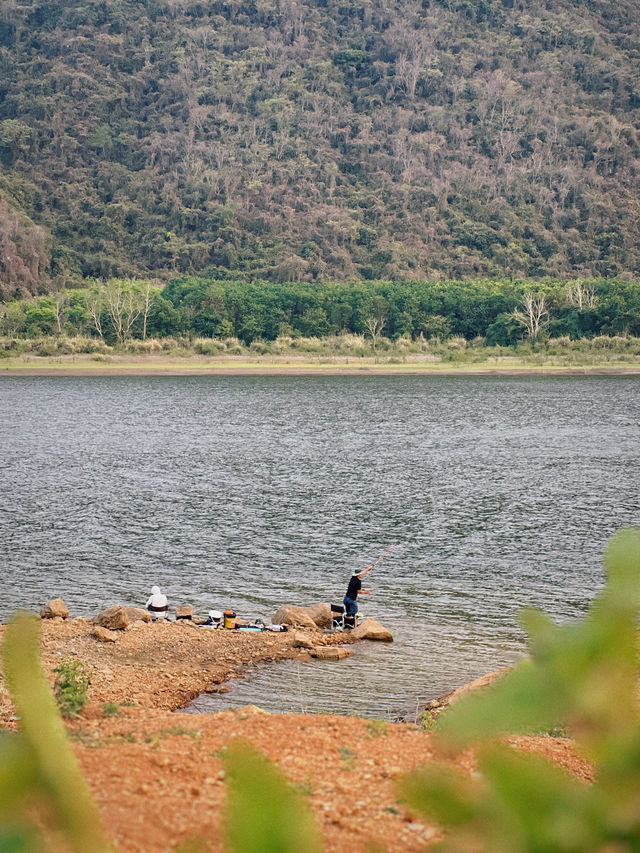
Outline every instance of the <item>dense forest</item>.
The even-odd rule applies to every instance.
[[[573,276],[634,278],[640,273],[640,199],[638,193],[640,98],[640,7],[635,0],[28,0],[3,0],[0,10],[0,281],[2,298],[60,290],[86,278],[149,277],[163,280],[196,273],[231,280],[292,281]]]
[[[9,349],[21,346],[20,338],[84,336],[88,341],[97,339],[111,346],[154,338],[231,339],[246,345],[350,335],[366,338],[375,349],[379,341],[446,341],[454,338],[480,346],[514,346],[521,341],[534,342],[604,338],[602,346],[614,346],[614,338],[640,338],[640,287],[637,283],[615,280],[561,282],[546,280],[533,291],[527,283],[492,280],[470,281],[426,281],[314,282],[222,281],[187,276],[170,281],[163,289],[149,281],[113,279],[87,288],[76,288],[43,296],[9,302],[0,313],[0,335],[4,335]]]

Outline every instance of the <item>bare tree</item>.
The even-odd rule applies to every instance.
[[[63,291],[57,291],[52,296],[53,302],[53,306],[56,316],[57,331],[60,335],[63,330],[66,317],[65,316],[65,309],[69,303],[69,298],[67,293]]]
[[[108,281],[104,291],[105,301],[105,306],[118,342],[123,343],[130,337],[132,328],[142,311],[143,304],[140,293],[134,290],[130,281],[113,279]]]
[[[378,340],[382,333],[387,321],[386,304],[383,299],[378,299],[371,302],[365,315],[363,320],[365,329],[371,338],[374,352],[375,352]]]
[[[536,294],[530,292],[524,294],[520,308],[514,309],[513,314],[514,319],[526,328],[528,336],[535,342],[541,332],[548,324],[549,318],[545,295],[540,293]]]
[[[145,293],[136,288],[133,282],[126,280],[111,279],[104,285],[92,289],[87,300],[87,307],[99,337],[104,338],[106,319],[118,342],[122,344],[131,336],[133,326],[145,309]]]
[[[104,303],[103,292],[96,288],[93,288],[90,292],[87,299],[87,308],[92,319],[96,330],[100,338],[104,338],[102,323],[102,314],[104,307]]]
[[[567,291],[567,296],[569,304],[577,307],[580,311],[588,309],[594,309],[597,305],[597,295],[593,286],[580,281],[568,284]]]
[[[143,324],[142,339],[146,341],[147,331],[147,323],[151,300],[151,281],[145,281],[142,293],[142,304]]]

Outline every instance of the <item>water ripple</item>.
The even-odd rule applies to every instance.
[[[225,701],[251,701],[270,707],[391,715],[518,657],[525,651],[517,614],[523,606],[539,606],[561,622],[582,615],[602,583],[601,553],[608,536],[621,525],[640,522],[640,379],[628,377],[284,377],[4,378],[0,382],[0,564],[5,580],[0,596],[1,619],[20,606],[36,609],[53,595],[62,595],[74,613],[88,615],[116,601],[142,605],[153,583],[164,586],[173,604],[192,602],[198,611],[230,606],[243,615],[269,617],[279,602],[340,601],[351,569],[365,567],[393,542],[402,543],[371,577],[374,594],[361,605],[393,629],[398,641],[389,647],[366,646],[342,664],[284,665],[267,674],[260,668]]]

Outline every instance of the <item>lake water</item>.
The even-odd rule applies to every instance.
[[[396,541],[399,545],[365,580],[374,593],[361,601],[361,611],[378,618],[396,634],[393,645],[358,644],[354,658],[338,663],[288,663],[258,668],[224,697],[203,697],[197,706],[206,710],[252,702],[270,710],[329,711],[389,718],[517,658],[526,650],[517,614],[525,606],[539,606],[560,622],[582,615],[603,582],[602,552],[609,535],[621,526],[640,522],[640,377],[287,377],[282,377],[0,378],[0,567],[4,581],[0,590],[0,620],[20,606],[35,609],[54,596],[63,596],[73,615],[91,615],[110,604],[144,605],[152,584],[162,585],[172,604],[192,603],[197,613],[232,607],[241,617],[270,617],[280,603],[341,602],[351,570],[365,568]]]

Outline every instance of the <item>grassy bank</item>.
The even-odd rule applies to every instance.
[[[325,338],[301,338],[281,337],[272,342],[256,341],[246,347],[238,339],[174,338],[136,340],[120,346],[110,346],[94,338],[60,336],[37,339],[0,338],[0,374],[197,374],[201,373],[222,374],[247,373],[263,374],[364,373],[386,374],[427,373],[431,374],[501,372],[581,372],[640,373],[640,339],[631,337],[600,337],[574,341],[566,337],[508,347],[486,347],[482,341],[469,342],[462,338],[381,340],[374,347],[371,341],[355,334]]]

